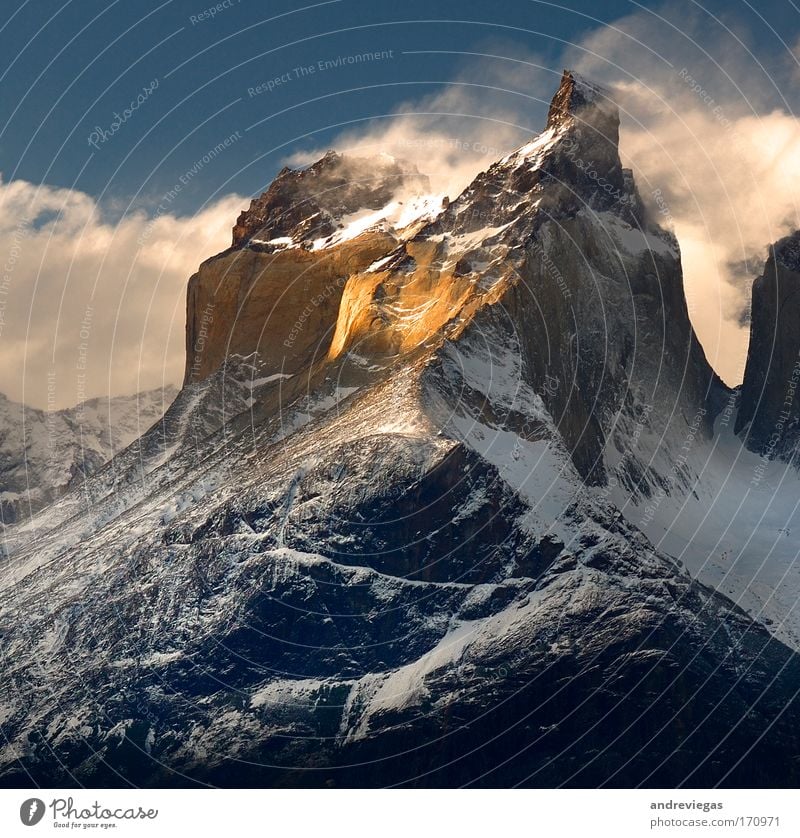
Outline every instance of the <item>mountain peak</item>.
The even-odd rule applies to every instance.
[[[380,210],[399,192],[426,193],[430,182],[411,163],[382,154],[371,156],[356,156],[329,150],[319,160],[302,169],[283,168],[267,190],[252,201],[250,207],[241,213],[233,230],[233,247],[241,247],[252,243],[269,246],[284,246],[289,242],[297,244],[331,236],[341,227],[343,218],[359,212]]]
[[[775,243],[771,248],[774,259],[784,268],[795,273],[800,273],[800,229],[786,236]]]
[[[473,231],[485,226],[485,219],[506,216],[506,221],[511,221],[511,215],[520,220],[523,239],[529,239],[531,232],[547,219],[572,217],[583,209],[590,208],[596,212],[611,211],[638,228],[647,223],[632,173],[623,168],[619,153],[619,112],[607,91],[569,70],[565,70],[551,104],[547,124],[543,132],[501,159],[479,175],[447,210],[459,231]]]
[[[588,80],[571,70],[564,69],[558,90],[551,101],[547,121],[547,128],[559,128],[572,119],[595,122],[592,117],[600,116],[618,125],[619,119],[618,110],[606,89]]]

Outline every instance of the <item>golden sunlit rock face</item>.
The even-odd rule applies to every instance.
[[[221,366],[228,356],[258,353],[270,371],[291,374],[319,357],[326,357],[336,323],[343,291],[350,276],[364,269],[396,246],[396,239],[389,233],[373,230],[331,249],[316,251],[294,248],[270,253],[248,248],[230,250],[205,262],[190,280],[187,298],[187,356],[184,384],[195,383],[205,379]]]
[[[368,358],[383,358],[409,352],[431,340],[437,341],[459,330],[483,303],[495,301],[514,273],[510,266],[495,266],[487,282],[487,263],[464,258],[465,247],[438,238],[400,240],[385,230],[370,230],[351,240],[317,252],[297,247],[270,253],[251,248],[233,249],[204,263],[190,281],[187,304],[187,357],[185,383],[201,382],[221,366],[227,356],[257,353],[268,372],[290,374],[326,358],[332,361],[350,350]]]
[[[350,350],[372,357],[401,354],[413,350],[430,339],[442,336],[461,325],[481,302],[488,298],[489,291],[481,286],[481,277],[477,272],[460,273],[461,263],[449,257],[445,242],[422,240],[406,242],[395,259],[401,263],[396,269],[363,272],[350,277],[346,283],[339,310],[334,337],[329,352],[331,360]]]

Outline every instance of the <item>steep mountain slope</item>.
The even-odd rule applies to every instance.
[[[201,267],[188,291],[187,359],[198,351],[203,360],[162,421],[135,444],[25,526],[10,530],[0,604],[0,640],[8,689],[1,708],[0,780],[5,784],[436,785],[786,786],[800,783],[800,666],[791,651],[729,600],[690,578],[611,503],[613,481],[627,480],[644,497],[665,479],[663,469],[689,436],[710,446],[728,394],[706,363],[687,316],[675,238],[649,221],[617,151],[618,114],[601,89],[565,72],[543,134],[483,173],[451,203],[419,199],[420,216],[399,228],[386,217],[331,246],[304,246],[304,233],[262,253],[242,218],[231,250]],[[340,289],[299,322],[310,292],[298,279],[316,270]],[[662,442],[652,463],[632,459],[644,420]],[[255,203],[255,228],[273,230],[271,197]],[[696,467],[687,460],[675,478],[690,486]]]
[[[177,389],[171,386],[130,396],[91,399],[74,408],[56,411],[41,411],[9,400],[0,393],[0,521],[6,526],[29,516],[90,474],[140,436],[161,416],[177,394]]]
[[[35,556],[13,558],[3,617],[8,698],[3,709],[5,783],[26,782],[15,756],[36,781],[107,783],[268,783],[567,784],[775,783],[774,765],[792,783],[780,755],[795,742],[793,690],[799,674],[789,652],[724,600],[690,581],[624,523],[589,500],[545,413],[530,392],[511,402],[522,423],[542,423],[537,440],[479,422],[473,412],[503,414],[507,388],[452,403],[450,396],[475,383],[475,368],[464,378],[433,364],[385,376],[285,439],[277,421],[258,426],[255,442],[219,447],[198,466],[194,451],[173,458],[170,491],[150,492],[138,505],[91,534],[79,516],[40,538]],[[451,429],[442,434],[429,417],[448,410]],[[383,427],[388,416],[405,427]]]

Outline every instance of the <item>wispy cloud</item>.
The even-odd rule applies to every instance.
[[[237,196],[225,196],[189,218],[163,213],[154,219],[139,211],[110,223],[92,197],[77,191],[14,181],[0,184],[0,251],[3,269],[0,284],[0,349],[4,358],[0,373],[0,392],[35,406],[67,406],[96,395],[130,393],[182,380],[186,285],[201,260],[229,245],[231,226],[245,199]]]
[[[506,42],[487,41],[479,52],[462,53],[456,58],[463,67],[451,83],[399,105],[387,119],[377,121],[363,128],[345,131],[332,143],[337,150],[365,156],[382,152],[411,162],[431,178],[432,191],[453,197],[465,188],[478,172],[524,142],[541,128],[541,120],[560,74],[546,68],[539,57]],[[291,156],[287,162],[291,165],[307,165],[320,157],[327,150],[321,147]]]

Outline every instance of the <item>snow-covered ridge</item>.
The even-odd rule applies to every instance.
[[[378,223],[407,225],[417,215],[425,211],[425,207],[409,208],[401,206],[407,200],[428,195],[429,180],[408,163],[383,154],[367,158],[330,151],[318,161],[303,169],[283,169],[267,191],[251,202],[251,207],[240,215],[233,233],[233,247],[252,247],[272,249],[299,247],[306,249],[319,249],[349,240]]]
[[[264,242],[258,239],[251,239],[251,245],[268,245],[276,250],[299,248],[313,251],[326,250],[354,239],[366,232],[379,229],[392,233],[401,238],[406,228],[418,223],[432,220],[441,212],[444,195],[417,195],[403,200],[394,199],[378,210],[360,210],[342,217],[338,221],[336,231],[327,236],[314,239],[310,242],[296,241],[290,237],[281,237]]]

